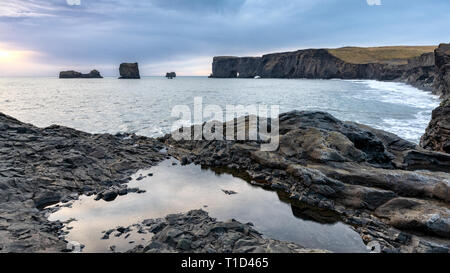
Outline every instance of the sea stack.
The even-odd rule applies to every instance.
[[[119,79],[140,79],[140,75],[138,65],[138,63],[122,63],[119,69],[120,75]]]
[[[168,79],[172,79],[176,77],[176,73],[174,72],[168,72],[167,71],[166,76]]]
[[[86,74],[81,73],[76,71],[70,70],[68,71],[61,71],[59,75],[60,80],[61,79],[76,78],[103,78],[100,73],[100,72],[96,70],[92,70],[90,73]]]

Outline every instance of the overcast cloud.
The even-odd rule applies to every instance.
[[[0,49],[31,52],[33,65],[23,65],[11,74],[36,75],[55,75],[59,70],[71,68],[81,70],[92,68],[102,69],[103,74],[116,76],[118,63],[126,61],[139,61],[144,75],[157,75],[172,69],[186,75],[202,74],[208,75],[213,55],[259,55],[264,53],[312,47],[334,47],[350,45],[364,46],[409,44],[414,45],[425,45],[449,42],[450,4],[447,0],[424,1],[420,0],[389,0],[377,1],[355,0],[152,0],[3,0],[0,9]]]

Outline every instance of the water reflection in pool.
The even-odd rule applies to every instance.
[[[50,220],[58,220],[65,221],[73,217],[77,220],[69,224],[67,239],[76,241],[86,245],[84,252],[104,252],[109,251],[111,245],[115,245],[117,251],[124,251],[139,243],[149,239],[148,235],[141,234],[134,232],[129,238],[110,236],[110,240],[101,240],[102,231],[119,226],[128,226],[146,219],[163,217],[168,214],[188,211],[201,208],[209,212],[211,216],[223,221],[233,218],[244,223],[252,222],[257,230],[263,233],[266,237],[298,243],[304,247],[326,249],[337,252],[365,252],[366,249],[359,235],[350,227],[342,223],[332,214],[316,210],[297,204],[291,204],[286,197],[281,194],[251,185],[242,179],[225,173],[219,174],[211,170],[203,169],[199,166],[191,165],[186,166],[172,165],[178,161],[171,159],[163,162],[159,165],[137,173],[129,184],[129,187],[138,187],[147,191],[141,194],[132,194],[118,197],[114,202],[94,201],[94,197],[83,196],[73,204],[71,208],[63,208],[50,216]],[[225,194],[223,190],[233,191],[238,194],[229,195]],[[136,180],[141,175],[145,178]],[[154,176],[147,176],[150,172]]]

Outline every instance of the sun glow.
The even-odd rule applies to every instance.
[[[5,60],[7,60],[11,58],[11,53],[7,51],[1,50],[0,51],[0,61]]]
[[[17,61],[24,61],[26,60],[33,55],[33,52],[28,51],[12,50],[1,48],[0,49],[0,62],[4,62]]]
[[[41,70],[44,68],[36,59],[40,54],[37,52],[28,50],[16,49],[10,47],[5,45],[0,44],[0,76],[19,75],[27,74],[32,71]]]

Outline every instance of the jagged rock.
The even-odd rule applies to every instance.
[[[140,75],[138,65],[138,63],[123,63],[121,64],[120,65],[119,71],[120,73],[120,79],[140,79]]]
[[[63,79],[64,78],[103,78],[100,74],[100,72],[96,70],[92,70],[91,72],[87,74],[83,74],[79,72],[71,70],[69,71],[64,71],[60,72],[59,77],[59,78]]]
[[[380,217],[387,218],[390,224],[398,228],[409,230],[419,230],[423,232],[429,232],[446,238],[450,238],[450,211],[448,208],[434,205],[420,200],[404,198],[396,198],[379,207],[375,212],[376,215]]]
[[[163,145],[158,141],[164,141],[171,146],[170,154],[206,166],[231,166],[245,172],[256,184],[282,192],[292,200],[339,214],[344,222],[352,225],[366,241],[372,240],[379,244],[381,252],[448,252],[450,248],[448,232],[448,212],[446,208],[450,199],[450,181],[448,155],[420,149],[392,134],[351,122],[343,122],[326,113],[294,111],[280,115],[280,145],[278,151],[268,152],[258,150],[264,138],[254,141],[249,140],[237,141],[176,141],[169,135],[157,140],[131,135],[94,135],[59,126],[53,126],[41,129],[18,121],[0,113],[0,148],[3,155],[0,159],[1,172],[0,181],[0,243],[2,252],[28,252],[42,250],[58,251],[65,249],[65,244],[59,236],[63,224],[48,222],[42,207],[67,197],[85,192],[98,192],[101,199],[106,190],[113,191],[113,196],[121,195],[121,183],[127,182],[130,174],[138,169],[152,165],[168,156],[158,152]],[[195,237],[204,233],[192,235],[183,231],[182,218],[173,214],[162,221],[147,221],[143,230],[159,234],[151,244],[137,250],[155,252],[167,251],[246,252],[276,252],[303,251],[276,241],[261,241],[257,238],[244,238],[234,241],[238,235],[249,233],[249,227],[236,222],[214,222],[208,230],[209,234],[228,234],[215,246],[206,238],[207,246],[202,246]],[[236,124],[249,125],[249,117],[231,121]],[[413,200],[415,205],[407,208],[401,205],[404,199]],[[140,192],[137,188],[125,192]],[[206,220],[201,214],[192,214]],[[109,238],[110,234],[105,233],[104,238]],[[122,235],[118,230],[114,235]]]
[[[25,252],[48,251],[53,252],[66,250],[66,244],[60,236],[62,226],[61,222],[49,222],[45,213],[53,212],[59,208],[44,209],[44,207],[62,201],[67,201],[75,199],[82,193],[102,192],[116,185],[115,192],[124,187],[117,186],[128,181],[127,177],[139,169],[147,168],[164,159],[164,155],[157,152],[162,144],[156,140],[143,137],[102,134],[98,135],[90,134],[60,126],[52,126],[45,128],[39,128],[19,121],[0,112],[0,173],[0,252]],[[128,169],[115,172],[112,166],[123,161],[129,162]]]
[[[307,249],[297,244],[270,239],[265,238],[249,224],[243,224],[237,221],[232,220],[225,222],[220,222],[213,218],[209,217],[208,213],[202,210],[193,210],[183,214],[175,214],[169,215],[164,219],[145,220],[144,226],[148,226],[149,222],[158,223],[163,228],[153,229],[154,236],[152,237],[151,242],[144,246],[140,245],[127,252],[140,253],[144,252],[149,253],[185,252],[192,253],[326,253],[326,250],[311,249]]]

